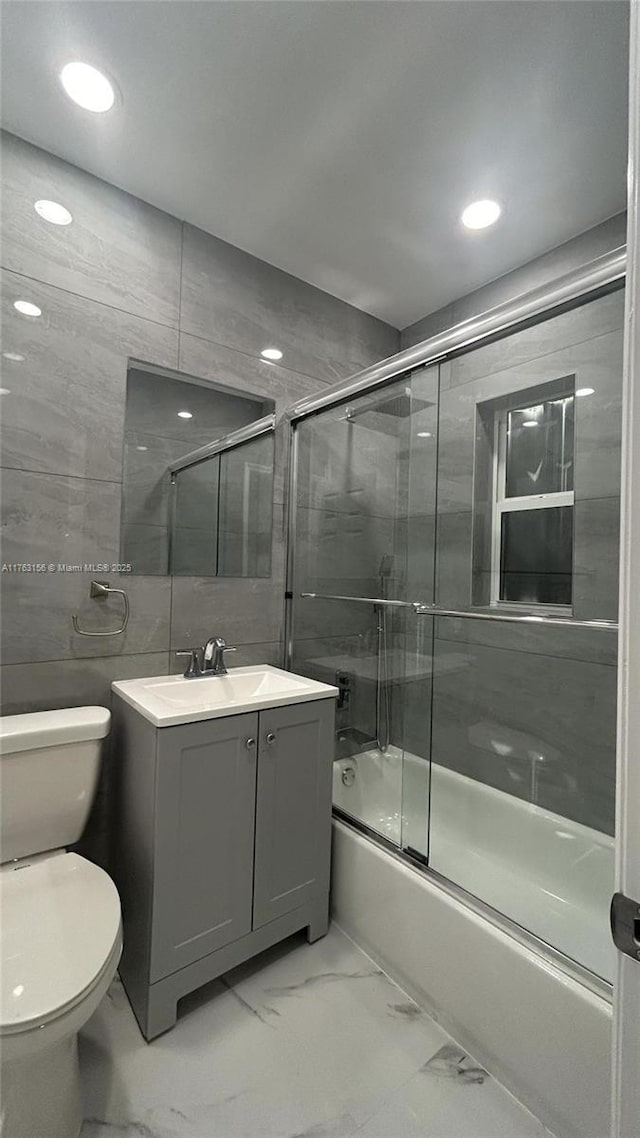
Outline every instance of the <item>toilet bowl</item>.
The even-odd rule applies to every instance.
[[[118,966],[122,943],[120,903],[115,885],[102,869],[66,848],[79,839],[92,803],[99,773],[101,741],[109,731],[110,712],[103,708],[81,708],[0,718],[0,772],[3,790],[0,825],[0,910],[0,1029],[2,1100],[0,1127],[1,1138],[76,1138],[83,1124],[83,1108],[77,1056],[77,1034],[104,997]]]

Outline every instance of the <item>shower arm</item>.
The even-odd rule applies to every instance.
[[[497,612],[485,612],[470,610],[445,609],[431,604],[415,601],[389,600],[382,598],[359,597],[308,592],[298,594],[302,599],[310,599],[359,603],[376,606],[411,609],[418,616],[426,616],[481,620],[504,623],[536,625],[571,628],[611,630],[616,632],[619,622],[599,619],[583,620],[566,617],[509,614]]]

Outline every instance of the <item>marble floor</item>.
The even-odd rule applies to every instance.
[[[548,1131],[491,1077],[334,925],[326,937],[310,946],[300,934],[181,1001],[177,1028],[148,1045],[143,1041],[119,979],[80,1035],[80,1059],[88,1106],[81,1138],[347,1138],[356,1134],[361,1138],[550,1138]]]

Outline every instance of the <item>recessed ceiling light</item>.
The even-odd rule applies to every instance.
[[[97,113],[105,112],[113,106],[115,96],[113,87],[105,75],[92,66],[83,62],[76,61],[66,64],[60,74],[60,80],[68,96],[81,107],[90,111]]]
[[[424,438],[428,438],[432,437],[432,433],[430,432],[424,431],[420,431],[418,432],[417,433],[417,437]]]
[[[283,352],[276,348],[266,348],[261,351],[262,357],[266,359],[271,361],[275,361],[279,360],[283,358]]]
[[[177,413],[178,417],[185,419],[189,419],[193,417],[191,412],[187,410],[182,410]]]
[[[527,420],[529,421],[524,421],[522,424],[523,427],[537,427],[539,423],[535,420]]]
[[[10,394],[10,389],[2,388],[0,388],[0,395],[3,395]]]
[[[485,228],[495,223],[501,215],[501,206],[495,201],[486,199],[477,201],[470,204],[462,213],[461,218],[463,225],[468,228],[475,230]]]
[[[590,395],[594,393],[594,389],[589,387],[584,387],[586,388],[581,388],[575,391],[576,397],[582,397]]]
[[[10,351],[2,352],[3,358],[4,358],[12,362],[22,362],[26,359],[24,356],[18,353]]]
[[[72,221],[72,215],[64,206],[51,200],[42,199],[34,202],[34,207],[39,216],[49,223],[60,226],[68,226]]]
[[[30,302],[21,299],[14,302],[14,308],[23,315],[31,317],[38,317],[42,314],[42,310],[36,305]]]
[[[136,451],[139,451],[143,452],[148,450],[148,447],[144,445],[140,445],[136,446]]]

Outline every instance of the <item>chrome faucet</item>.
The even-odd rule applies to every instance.
[[[224,658],[224,653],[228,651],[235,651],[238,649],[234,646],[228,646],[224,638],[220,637],[212,637],[207,642],[203,650],[203,673],[218,676],[228,674]]]
[[[228,646],[223,637],[211,637],[203,647],[192,649],[177,650],[175,656],[186,656],[188,659],[183,678],[196,678],[206,676],[223,676],[228,674],[223,653],[237,650],[236,646]]]

